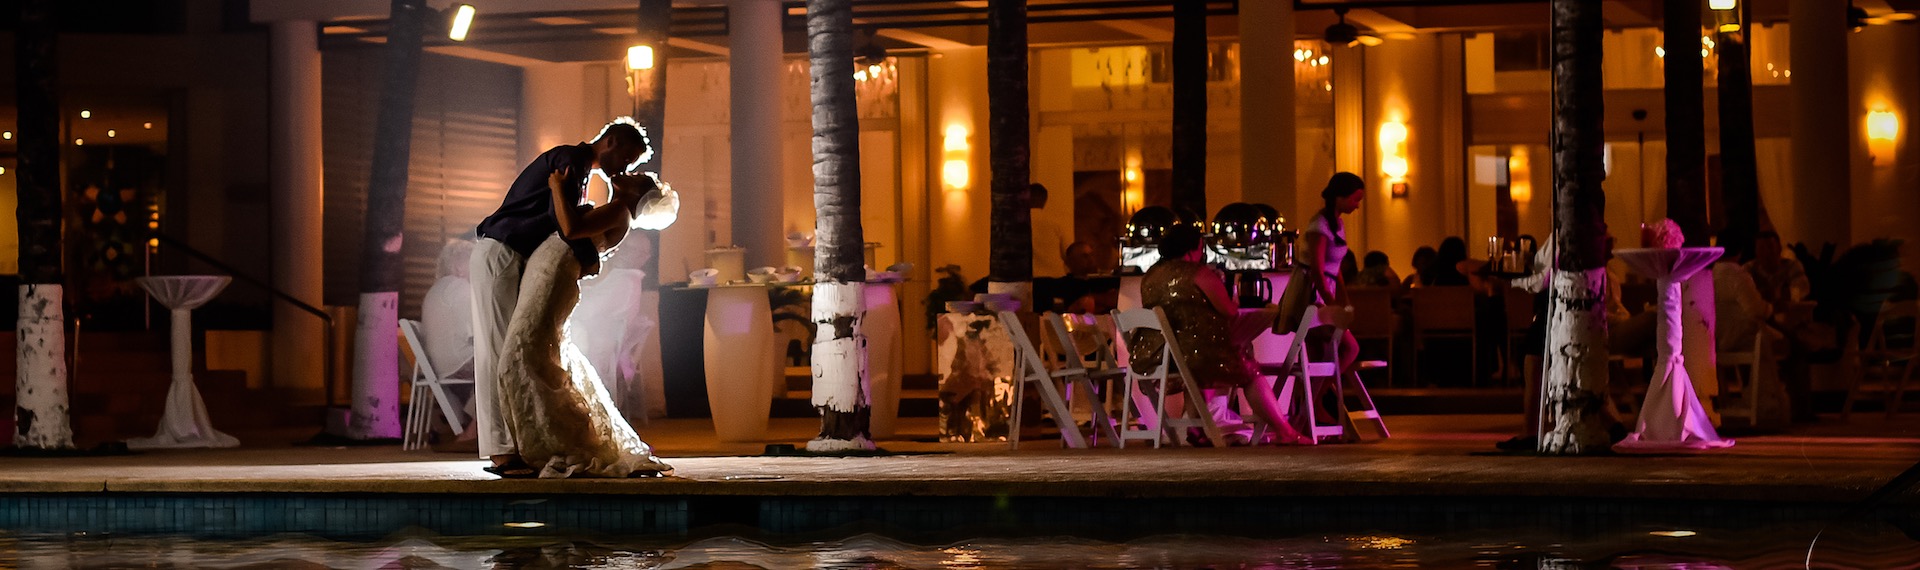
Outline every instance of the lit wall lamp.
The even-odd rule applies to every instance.
[[[970,169],[969,156],[970,146],[968,142],[969,133],[966,126],[958,124],[954,124],[947,127],[944,134],[943,146],[945,158],[941,170],[941,181],[948,191],[962,191],[968,189],[970,182]]]
[[[470,4],[461,3],[450,7],[451,21],[448,28],[448,38],[454,41],[462,41],[466,40],[477,10]]]
[[[629,47],[627,52],[626,63],[629,70],[646,70],[654,68],[654,51],[651,46],[642,44]]]
[[[1528,148],[1524,146],[1515,146],[1510,149],[1510,155],[1507,159],[1507,172],[1510,198],[1516,203],[1526,203],[1531,201],[1531,180]]]
[[[1712,10],[1723,11],[1732,10],[1737,7],[1737,0],[1709,0],[1708,4]]]
[[[1889,163],[1896,149],[1900,125],[1898,116],[1892,111],[1880,110],[1867,113],[1866,134],[1868,141],[1873,164],[1884,164]]]
[[[1406,152],[1409,135],[1405,124],[1397,121],[1387,121],[1380,126],[1378,137],[1382,157],[1380,166],[1382,174],[1386,176],[1392,198],[1403,198],[1407,196],[1408,189],[1406,180],[1410,167]]]

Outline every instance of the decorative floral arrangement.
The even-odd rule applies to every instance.
[[[1672,249],[1679,248],[1684,245],[1685,239],[1683,232],[1679,225],[1671,219],[1663,219],[1651,224],[1643,224],[1643,240],[1646,247]]]

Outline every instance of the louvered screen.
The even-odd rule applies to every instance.
[[[402,305],[402,316],[418,319],[420,300],[435,279],[438,255],[447,240],[471,231],[479,221],[494,210],[521,167],[517,144],[521,73],[516,67],[425,53],[421,62],[416,98],[406,205]],[[347,49],[327,52],[324,57],[325,249],[325,296],[328,304],[352,306],[358,302],[363,224],[382,69],[379,49]]]

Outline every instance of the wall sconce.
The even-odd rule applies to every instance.
[[[964,125],[954,124],[947,127],[943,139],[943,146],[945,157],[941,170],[941,180],[947,190],[966,190],[970,183],[970,165],[968,158],[970,147],[968,141],[969,131]]]
[[[1382,156],[1379,170],[1386,176],[1391,188],[1391,196],[1397,198],[1405,198],[1407,193],[1406,180],[1410,167],[1406,151],[1406,146],[1409,135],[1406,124],[1396,121],[1383,122],[1379,129],[1378,140]]]
[[[1732,10],[1737,7],[1737,0],[1709,0],[1708,4],[1712,10],[1723,11]]]
[[[629,47],[627,51],[626,63],[629,70],[646,70],[654,68],[654,51],[652,47],[644,44]]]
[[[1891,141],[1898,139],[1899,123],[1897,116],[1892,111],[1873,111],[1868,114],[1867,135],[1870,140]]]
[[[1531,201],[1531,184],[1529,158],[1527,148],[1523,146],[1514,146],[1510,151],[1510,155],[1507,159],[1507,176],[1510,198],[1516,203],[1526,203]]]
[[[1895,153],[1899,132],[1899,117],[1892,111],[1881,110],[1868,112],[1866,120],[1866,135],[1872,162],[1877,165],[1889,163]]]

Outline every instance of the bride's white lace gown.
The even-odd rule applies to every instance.
[[[671,467],[653,456],[649,447],[618,412],[597,374],[578,348],[567,337],[564,324],[579,299],[579,266],[564,240],[555,235],[542,244],[526,262],[517,308],[511,320],[498,366],[500,407],[504,422],[518,444],[520,455],[545,478],[582,477],[626,477],[636,472],[671,471]]]

